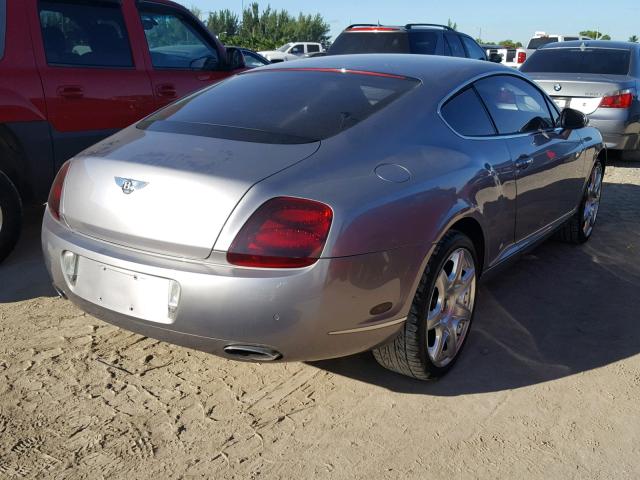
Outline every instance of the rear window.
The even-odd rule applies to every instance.
[[[528,49],[537,49],[544,45],[551,43],[556,43],[560,40],[559,39],[558,37],[542,37],[538,38],[534,38],[530,40],[528,47]]]
[[[377,53],[410,53],[408,34],[405,32],[343,32],[336,40],[331,47],[329,51],[329,55]]]
[[[6,22],[6,0],[0,0],[0,61],[4,56],[5,44]]]
[[[539,72],[601,74],[625,75],[629,73],[630,64],[630,50],[603,48],[598,49],[590,48],[551,48],[536,51],[521,68],[521,72]]]
[[[291,70],[284,69],[241,74],[167,107],[138,125],[138,128],[263,143],[308,143],[329,138],[363,121],[417,86],[420,81],[403,77],[348,73],[339,71]]]

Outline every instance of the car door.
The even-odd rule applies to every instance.
[[[303,57],[305,54],[305,45],[303,44],[295,44],[295,45],[291,47],[287,53],[289,55],[293,55],[299,57]]]
[[[32,35],[37,66],[43,86],[48,118],[51,127],[56,167],[60,166],[64,161],[90,145],[131,124],[153,111],[155,106],[150,83],[142,55],[131,47],[129,31],[132,3],[111,0],[98,2],[87,1],[42,0],[38,2],[29,2],[30,27]]]
[[[151,2],[140,2],[138,6],[139,14],[147,45],[145,53],[148,57],[149,70],[157,105],[162,107],[188,94],[224,79],[231,74],[225,68],[226,63],[222,57],[224,50],[197,20],[186,11],[168,5]]]
[[[561,129],[557,125],[558,112],[549,104],[545,95],[531,83],[522,78],[510,75],[496,75],[476,81],[475,85],[496,125],[499,134],[504,136],[516,168],[517,204],[515,241],[521,241],[542,230],[572,213],[579,201],[584,181],[584,161],[582,155],[583,145],[578,131]]]

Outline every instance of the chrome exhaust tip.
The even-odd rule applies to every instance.
[[[229,345],[224,348],[225,354],[232,359],[237,360],[251,362],[270,362],[277,361],[283,357],[280,353],[265,347],[241,345]]]

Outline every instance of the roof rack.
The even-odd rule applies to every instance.
[[[452,31],[454,31],[454,29],[448,26],[439,24],[423,23],[410,23],[405,26],[405,28],[409,30],[415,27],[436,27],[441,28],[445,30]]]
[[[381,25],[377,24],[374,24],[363,23],[359,24],[355,24],[349,25],[346,29],[348,30],[355,27],[377,27]]]

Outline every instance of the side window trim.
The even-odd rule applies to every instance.
[[[479,101],[483,108],[487,116],[490,120],[494,130],[494,135],[490,136],[500,136],[499,131],[496,123],[487,106],[484,101],[484,100],[477,90],[474,81],[470,87],[474,92]]]

